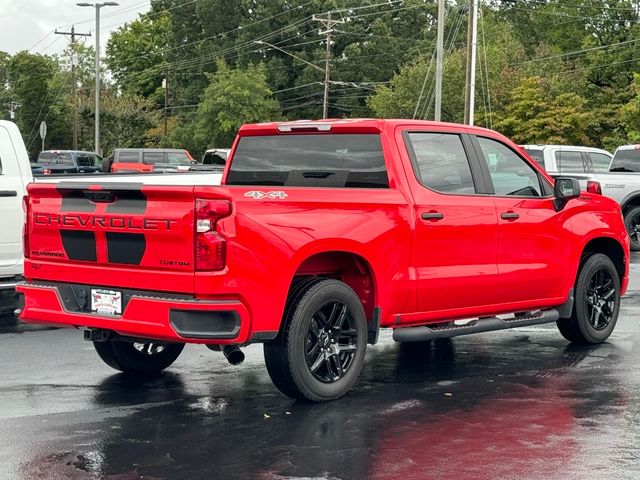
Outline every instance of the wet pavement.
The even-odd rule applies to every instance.
[[[370,348],[359,387],[340,401],[322,405],[297,403],[279,394],[271,384],[263,363],[261,345],[249,346],[245,363],[233,368],[222,355],[197,346],[188,346],[175,364],[161,377],[150,380],[131,379],[110,369],[99,360],[90,343],[82,341],[80,331],[32,328],[4,328],[0,336],[0,479],[106,479],[111,480],[156,479],[380,479],[640,479],[640,256],[635,254],[630,294],[623,300],[621,316],[610,341],[600,346],[578,347],[567,344],[553,325],[469,336],[426,344],[395,344],[386,332],[378,345]]]

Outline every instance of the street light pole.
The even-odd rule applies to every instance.
[[[95,115],[94,150],[96,154],[100,155],[100,8],[107,6],[118,6],[118,2],[107,1],[109,2],[95,3],[95,4],[83,2],[77,3],[77,6],[86,7],[91,7],[95,8],[95,82]]]

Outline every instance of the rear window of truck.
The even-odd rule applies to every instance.
[[[611,172],[640,172],[640,149],[620,149],[615,152],[610,169]]]
[[[388,188],[389,184],[379,134],[295,134],[293,135],[249,136],[241,138],[236,149],[226,181],[227,185],[313,186],[323,187],[372,188]]]

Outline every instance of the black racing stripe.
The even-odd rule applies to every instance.
[[[146,249],[146,242],[144,234],[134,233],[106,232],[108,262],[113,263],[139,265]]]
[[[97,261],[96,246],[96,241],[94,233],[89,231],[65,230],[60,230],[61,239],[66,253],[69,259],[73,260],[90,261]]]
[[[62,188],[58,187],[58,191],[62,198],[61,211],[88,212],[93,212],[96,208],[96,204],[92,203],[84,194],[83,191],[79,190]]]
[[[147,198],[141,190],[123,190],[121,191],[114,192],[115,202],[108,204],[106,211],[108,213],[118,213],[141,214],[145,213],[147,206]]]

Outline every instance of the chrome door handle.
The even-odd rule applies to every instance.
[[[519,214],[514,212],[505,212],[501,214],[501,218],[507,220],[515,220],[519,218]]]

